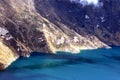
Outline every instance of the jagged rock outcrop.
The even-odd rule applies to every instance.
[[[73,26],[66,24],[60,20],[59,22],[59,18],[54,12],[51,16],[53,8],[49,7],[49,5],[45,8],[42,8],[44,9],[43,12],[47,10],[49,11],[47,8],[50,8],[51,11],[47,13],[50,14],[50,18],[44,16],[44,13],[41,13],[41,11],[37,9],[39,8],[41,9],[39,4],[41,0],[1,0],[0,3],[0,36],[1,34],[0,41],[0,70],[3,69],[4,69],[12,62],[20,56],[25,56],[25,57],[30,55],[30,53],[36,51],[36,52],[55,53],[58,51],[63,51],[67,52],[78,53],[83,49],[95,49],[105,47],[109,47],[106,43],[102,42],[96,35],[88,34],[85,32],[85,29],[80,29],[81,32],[80,33],[76,32],[77,27],[74,29],[70,27],[74,27]],[[46,0],[42,2],[49,3],[49,0]],[[60,0],[55,0],[58,1]],[[78,29],[79,30],[80,26]]]

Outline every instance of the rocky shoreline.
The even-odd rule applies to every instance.
[[[38,11],[36,6],[37,6],[36,0],[1,0],[0,3],[0,70],[2,70],[6,68],[7,67],[20,56],[26,57],[30,55],[30,53],[35,51],[35,52],[54,53],[58,52],[56,51],[61,51],[75,53],[80,53],[80,50],[87,49],[107,48],[110,48],[110,46],[99,38],[99,37],[96,36],[91,34],[87,34],[87,32],[81,31],[80,30],[81,33],[76,32],[74,29],[70,28],[70,25],[68,25],[62,22],[55,19],[49,20],[51,19],[47,18]],[[47,3],[47,0],[44,1]],[[53,16],[50,17],[54,17],[54,14]],[[118,42],[113,41],[116,43]]]

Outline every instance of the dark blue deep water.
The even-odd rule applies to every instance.
[[[57,55],[51,55],[39,53],[32,53],[31,57],[29,58],[21,58],[19,59],[15,62],[8,68],[4,71],[0,72],[0,80],[120,80],[120,47],[114,47],[111,49],[105,49],[89,50],[81,51],[81,54],[73,55],[68,53],[60,52],[59,51]]]

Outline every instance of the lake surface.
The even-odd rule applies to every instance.
[[[120,47],[114,47],[111,49],[105,49],[89,50],[81,51],[81,53],[79,54],[75,54],[73,55],[69,53],[60,52],[59,51],[57,55],[51,55],[39,53],[32,53],[31,57],[29,58],[21,58],[19,59],[15,62],[7,69],[4,71],[0,72],[0,80],[120,80]]]

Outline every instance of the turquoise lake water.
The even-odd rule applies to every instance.
[[[0,72],[0,80],[120,80],[120,47],[115,47],[111,49],[105,49],[89,50],[81,51],[81,54],[73,55],[68,53],[60,52],[59,51],[57,55],[51,55],[39,53],[32,53],[31,57],[29,58],[21,58],[19,59],[15,62],[8,68],[4,71]]]

